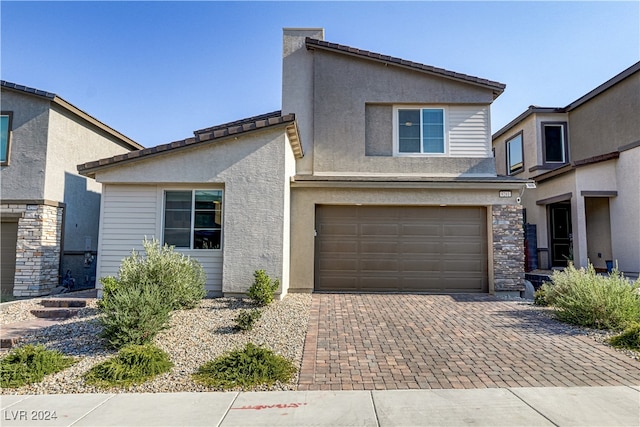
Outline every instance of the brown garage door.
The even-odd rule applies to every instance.
[[[18,222],[0,222],[0,236],[1,254],[0,277],[0,287],[2,294],[13,294],[14,277],[15,273],[16,249]]]
[[[488,292],[487,263],[486,209],[482,207],[418,207],[396,206],[332,206],[318,205],[316,209],[316,232],[315,289],[319,291],[352,291],[459,292]]]

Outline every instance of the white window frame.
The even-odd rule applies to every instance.
[[[224,239],[224,220],[225,202],[224,189],[220,188],[192,188],[168,187],[161,190],[161,207],[162,211],[160,227],[161,241],[163,246],[165,243],[165,232],[166,202],[166,196],[167,192],[176,192],[180,191],[185,192],[191,192],[190,223],[189,247],[176,247],[176,250],[183,251],[222,251]],[[195,210],[195,191],[220,191],[222,203],[221,210],[220,237],[220,248],[210,248],[206,249],[200,248],[194,248]]]
[[[396,157],[445,157],[449,155],[449,143],[448,120],[448,109],[442,105],[415,105],[395,105],[393,108],[393,155]],[[441,153],[426,153],[422,152],[418,153],[412,153],[400,152],[399,147],[399,110],[423,110],[425,109],[442,110],[443,114],[443,135],[444,151]],[[422,131],[422,124],[421,127],[420,149],[423,150]],[[420,115],[422,121],[422,112]]]

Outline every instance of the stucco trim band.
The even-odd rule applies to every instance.
[[[606,197],[608,198],[613,197],[617,197],[618,195],[618,191],[592,191],[584,190],[579,194],[584,197]]]
[[[0,199],[0,203],[5,204],[9,204],[32,205],[41,205],[55,207],[60,207],[65,208],[65,202],[60,202],[44,199]]]

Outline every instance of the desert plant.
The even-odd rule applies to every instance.
[[[258,270],[254,272],[254,282],[248,290],[247,294],[254,302],[260,306],[264,306],[268,305],[273,301],[275,293],[280,284],[278,279],[273,280],[268,276],[264,270]]]
[[[131,286],[142,282],[153,284],[159,287],[171,309],[187,309],[195,307],[206,294],[205,287],[205,276],[203,268],[198,261],[175,251],[173,247],[167,245],[161,246],[157,239],[150,240],[144,239],[143,244],[145,256],[135,251],[122,261],[116,282],[108,282],[108,287],[103,288],[103,298],[109,298],[109,287],[113,289],[125,286]]]
[[[608,339],[609,344],[615,347],[632,349],[640,351],[640,323],[634,322],[627,326],[622,333],[619,334]]]
[[[262,311],[259,309],[253,309],[242,311],[235,319],[236,325],[236,329],[243,331],[248,331],[252,329],[255,323],[259,320],[262,315]]]
[[[15,388],[24,385],[42,381],[45,375],[58,372],[76,363],[75,359],[53,350],[48,350],[42,345],[27,345],[13,350],[5,357],[0,362],[0,384],[2,388]]]
[[[541,306],[548,306],[549,304],[548,300],[547,299],[547,292],[548,286],[551,286],[547,283],[544,283],[541,287],[536,290],[534,294],[534,305]]]
[[[587,268],[577,269],[571,264],[563,271],[556,271],[552,276],[553,285],[547,286],[545,292],[545,300],[554,307],[556,315],[561,321],[574,324],[601,329],[619,329],[631,322],[640,322],[640,296],[637,291],[640,286],[640,280],[631,283],[616,269],[607,276],[600,275],[595,272],[593,265],[589,264]]]
[[[159,287],[152,283],[143,281],[115,287],[106,298],[102,300],[101,307],[103,314],[100,320],[103,326],[102,337],[106,339],[110,347],[119,348],[129,344],[142,344],[149,343],[159,331],[166,328],[170,317],[171,309]]]
[[[195,381],[206,385],[224,389],[238,387],[246,387],[260,384],[273,385],[276,381],[288,382],[296,371],[295,367],[292,362],[281,356],[277,355],[268,349],[249,343],[242,349],[236,350],[221,356],[203,365],[193,376]]]
[[[168,354],[160,349],[150,344],[144,345],[131,345],[123,347],[115,356],[91,368],[85,375],[85,381],[89,384],[95,385],[101,387],[112,387],[116,386],[125,387],[135,384],[140,384],[158,375],[169,371],[173,365],[169,358]]]

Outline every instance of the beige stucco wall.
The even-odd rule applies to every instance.
[[[572,143],[570,150],[574,161],[616,151],[621,147],[637,141],[640,137],[640,121],[637,116],[640,111],[640,71],[631,76],[570,112],[571,132],[570,136]]]
[[[82,176],[77,173],[78,164],[125,153],[131,151],[113,137],[58,106],[52,104],[49,114],[48,141],[46,148],[47,164],[45,178],[44,198],[51,200],[61,201],[65,203],[64,251],[84,251],[87,238],[90,251],[96,251],[97,247],[99,216],[101,185],[94,180]]]
[[[291,223],[291,263],[290,290],[297,292],[311,292],[314,286],[315,234],[315,207],[320,204],[335,205],[343,204],[350,205],[406,205],[437,206],[441,204],[465,206],[489,206],[515,202],[518,192],[514,187],[511,199],[499,198],[499,189],[443,188],[397,188],[392,187],[382,188],[320,188],[301,187],[293,185],[291,193],[291,217],[296,219]],[[488,253],[493,253],[492,240],[489,239]],[[490,271],[490,290],[492,285],[493,271]],[[491,237],[490,220],[488,233]]]
[[[491,142],[495,150],[496,168],[498,175],[507,175],[507,159],[506,142],[522,131],[524,164],[524,170],[514,175],[514,177],[521,178],[533,178],[548,171],[550,169],[538,169],[530,172],[530,168],[543,164],[542,131],[542,122],[560,122],[567,121],[567,113],[533,113]]]
[[[125,183],[203,187],[216,184],[224,186],[222,292],[226,294],[244,293],[253,281],[253,271],[263,268],[271,277],[280,279],[284,290],[288,288],[285,236],[288,218],[285,208],[287,201],[286,193],[289,177],[293,170],[292,154],[283,127],[279,127],[181,150],[175,150],[166,155],[160,155],[106,169],[96,173],[96,181],[111,184]],[[162,209],[161,203],[157,208],[160,218]],[[122,253],[126,255],[127,249],[122,247]]]
[[[306,50],[304,36],[322,38],[323,34],[320,30],[285,30],[283,61],[283,112],[295,112],[306,157],[297,161],[297,174],[332,175],[402,175],[445,176],[474,175],[496,176],[491,154],[491,146],[489,106],[493,100],[493,93],[491,89],[392,65],[319,49]],[[391,125],[393,111],[383,107],[402,104],[441,106],[446,108],[446,120],[451,121],[450,132],[460,131],[462,127],[473,126],[472,141],[460,141],[465,137],[451,138],[460,145],[445,156],[399,157],[376,154],[366,155],[366,133],[387,135],[391,145],[393,135]],[[367,110],[371,113],[386,112],[385,120],[367,120]],[[457,122],[464,113],[468,119],[461,127]],[[471,112],[458,111],[461,107],[472,108]],[[470,148],[465,152],[464,144]]]
[[[640,273],[640,187],[638,183],[640,183],[640,146],[629,150],[621,152],[616,162],[616,177],[618,196],[610,199],[610,204],[612,243],[613,258],[618,261],[620,270]]]
[[[47,135],[49,119],[49,101],[3,89],[1,94],[2,100],[2,110],[13,111],[11,142],[10,165],[0,167],[0,175],[1,195],[2,199],[27,199],[36,200],[45,198],[45,184],[47,141]],[[58,202],[62,199],[53,199]]]

